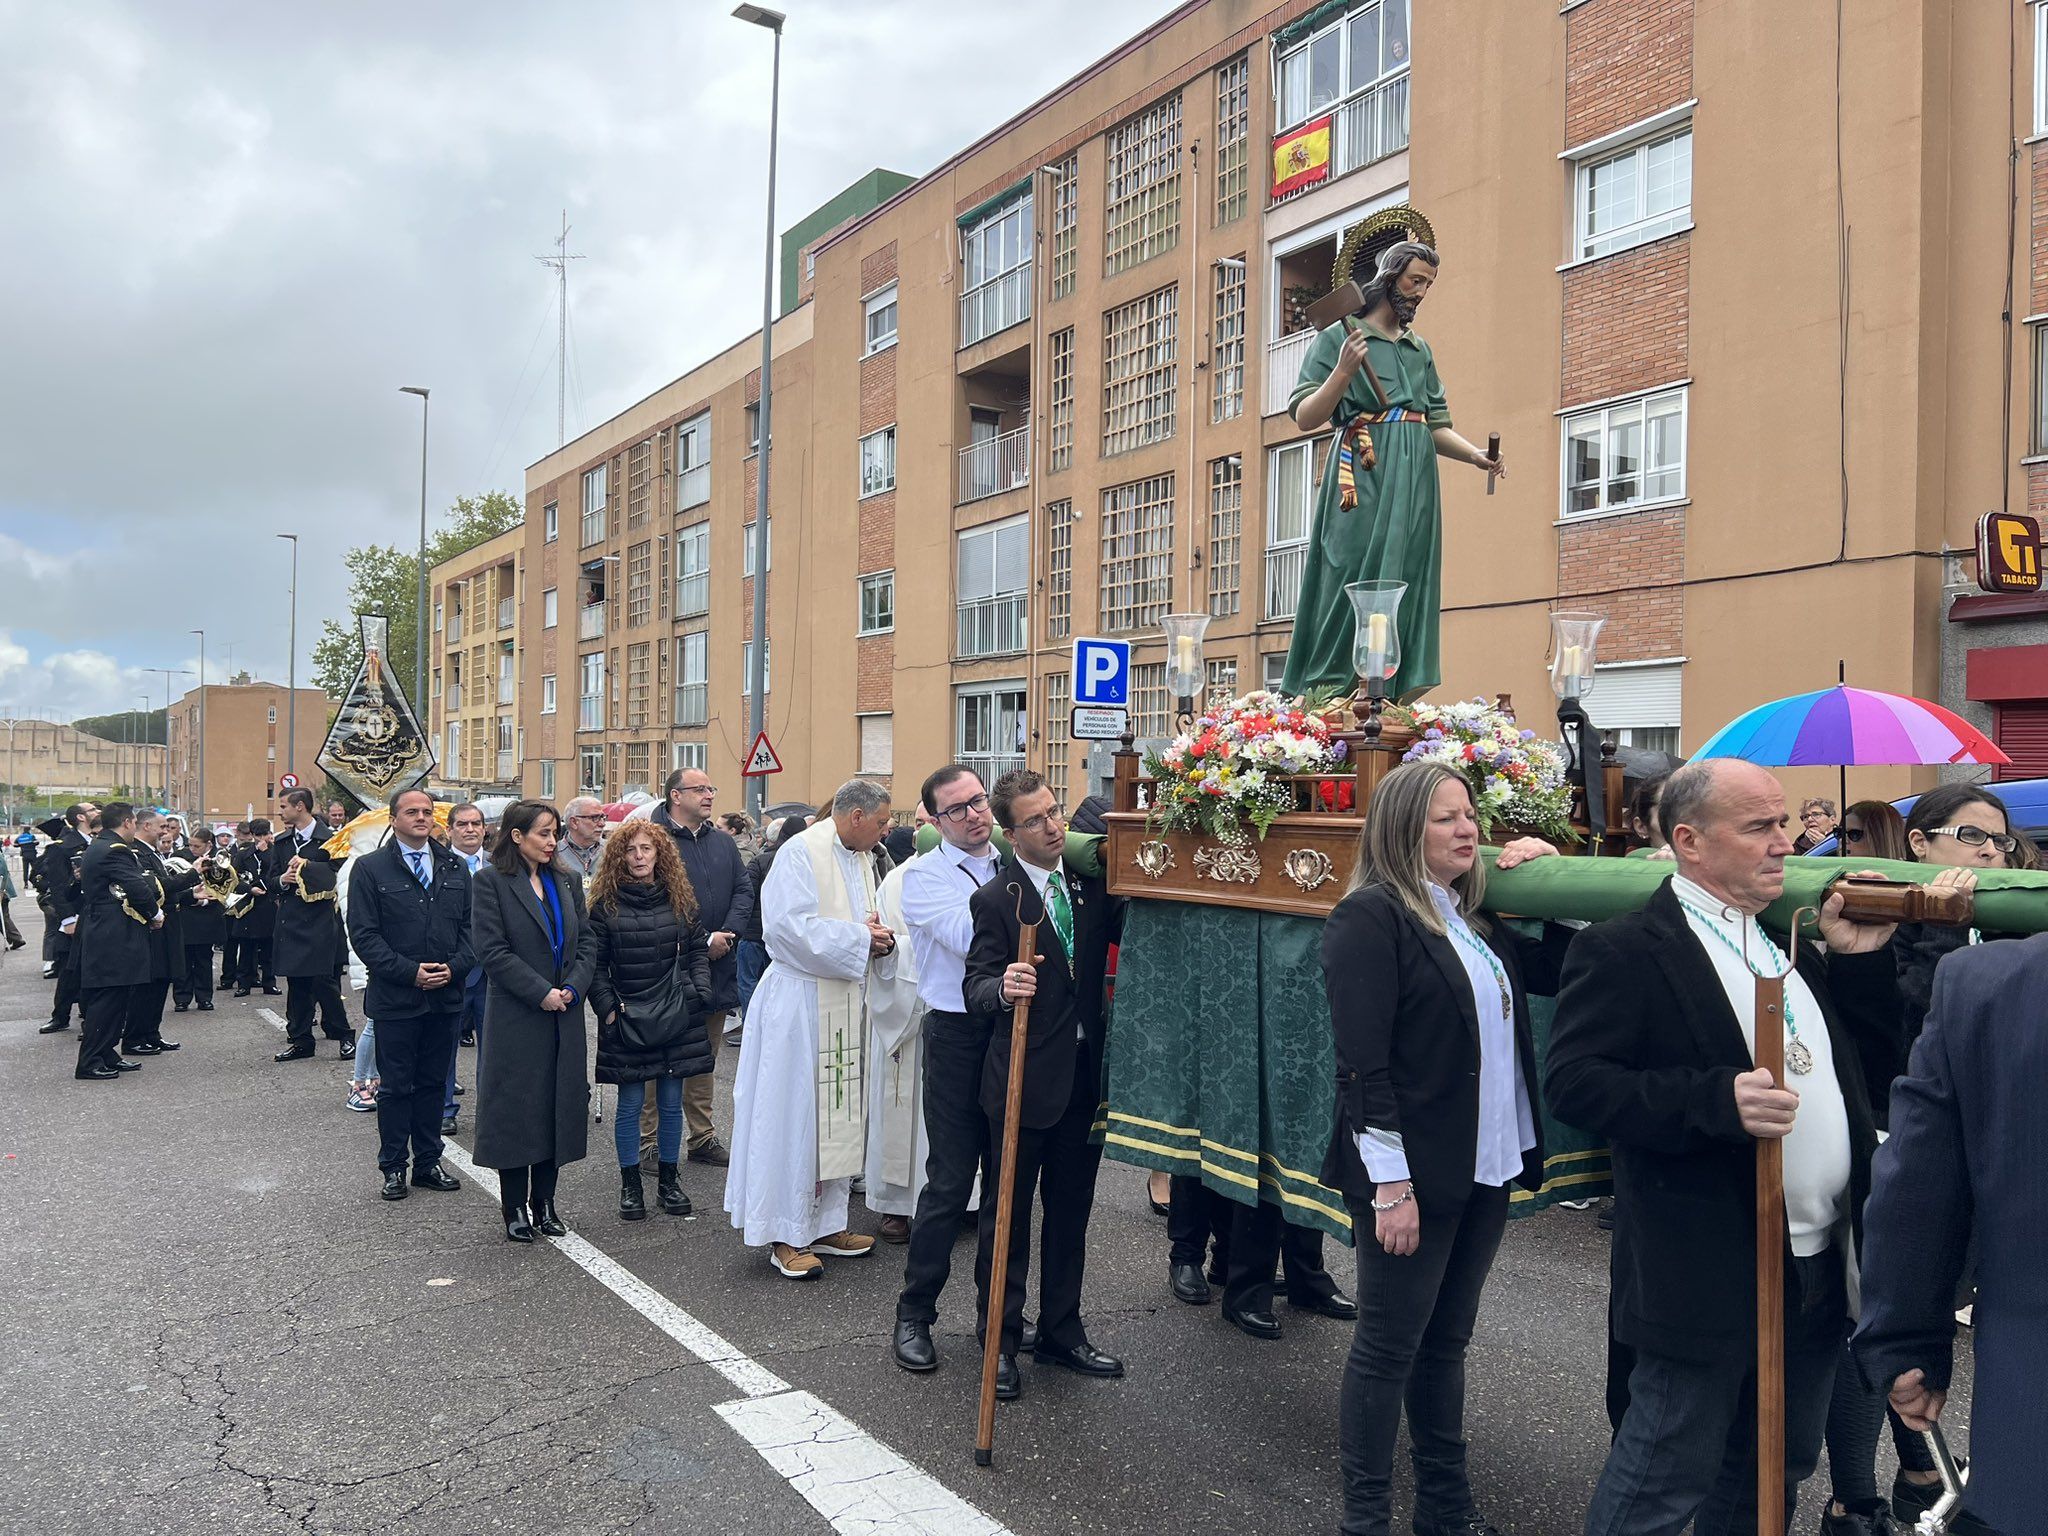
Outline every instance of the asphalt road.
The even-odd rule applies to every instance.
[[[592,1158],[565,1170],[558,1204],[583,1244],[510,1246],[479,1183],[390,1205],[378,1199],[373,1118],[344,1110],[344,1066],[323,1039],[317,1061],[275,1065],[282,999],[219,997],[218,1011],[166,1020],[184,1048],[111,1085],[71,1080],[77,1035],[37,1036],[49,1009],[33,903],[14,903],[32,946],[0,959],[0,1430],[12,1469],[0,1487],[0,1531],[9,1536],[302,1532],[450,1536],[570,1532],[1068,1536],[1181,1532],[1328,1533],[1338,1523],[1335,1400],[1348,1325],[1292,1315],[1278,1343],[1257,1343],[1166,1293],[1164,1225],[1148,1211],[1140,1171],[1107,1163],[1091,1230],[1087,1315],[1093,1339],[1127,1360],[1127,1380],[1101,1384],[1025,1363],[1025,1397],[999,1411],[996,1466],[972,1464],[976,1370],[965,1242],[942,1304],[940,1372],[912,1378],[886,1354],[902,1250],[831,1261],[823,1282],[792,1285],[740,1244],[721,1213],[719,1170],[685,1168],[698,1218],[619,1222],[608,1124],[592,1128]],[[1509,1536],[1576,1533],[1608,1439],[1601,1403],[1606,1243],[1591,1213],[1554,1212],[1512,1224],[1489,1288],[1470,1364],[1468,1424],[1480,1507]],[[721,1053],[721,1123],[729,1113],[733,1052]],[[1817,1506],[1809,1490],[1798,1528],[1812,1530]]]

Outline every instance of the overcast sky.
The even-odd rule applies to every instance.
[[[570,435],[594,425],[743,335],[759,310],[770,35],[730,18],[726,0],[614,0],[587,5],[369,0],[326,6],[99,0],[0,0],[0,649],[0,713],[79,715],[163,701],[162,667],[197,668],[194,627],[207,629],[207,670],[285,678],[289,550],[273,534],[300,533],[299,673],[305,683],[320,618],[343,615],[346,547],[417,541],[419,405],[399,385],[432,387],[429,508],[471,491],[523,489],[523,467],[555,447],[554,289],[543,266],[565,207],[572,227]],[[777,224],[785,228],[872,166],[920,174],[1166,12],[1171,0],[788,0]]]

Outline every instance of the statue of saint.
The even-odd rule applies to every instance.
[[[1359,311],[1322,330],[1304,360],[1289,407],[1298,426],[1311,433],[1333,423],[1337,431],[1322,476],[1283,682],[1287,693],[1354,687],[1354,612],[1343,588],[1353,582],[1381,580],[1407,583],[1399,617],[1402,662],[1388,692],[1404,702],[1416,699],[1441,682],[1439,640],[1442,505],[1436,460],[1440,455],[1500,475],[1503,463],[1455,432],[1430,348],[1411,328],[1418,307],[1437,276],[1440,264],[1435,248],[1406,240],[1383,251]]]

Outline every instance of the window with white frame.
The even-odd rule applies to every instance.
[[[1178,91],[1114,128],[1106,136],[1106,202],[1104,247],[1107,274],[1113,275],[1173,249],[1178,243],[1181,218],[1182,94]]]
[[[816,255],[815,251],[807,248],[804,253],[805,267],[805,280],[814,280],[815,272]]]
[[[554,542],[558,539],[559,529],[558,503],[550,500],[543,507],[544,542]]]
[[[1171,717],[1166,681],[1166,667],[1164,661],[1133,665],[1130,669],[1130,719],[1134,735],[1141,738],[1161,739],[1168,736]]]
[[[743,543],[743,555],[742,578],[754,576],[755,571],[755,534],[757,523],[749,522],[742,525]],[[766,532],[762,541],[765,546],[764,556],[767,569],[772,573],[772,517],[766,520]]]
[[[965,347],[1027,319],[1030,315],[1033,197],[1027,193],[992,213],[962,233],[961,345]]]
[[[863,635],[885,633],[893,630],[893,600],[894,574],[892,570],[859,577],[859,633]]]
[[[1585,515],[1678,500],[1684,497],[1687,389],[1679,388],[1614,402],[1564,417],[1563,516]]]
[[[859,439],[860,495],[864,498],[894,489],[896,481],[896,427],[892,424]]]
[[[676,511],[681,512],[707,502],[710,496],[711,418],[707,411],[677,426],[675,439]]]
[[[1072,757],[1070,675],[1065,672],[1047,674],[1044,680],[1046,710],[1044,730],[1045,750],[1045,777],[1059,804],[1066,805]]]
[[[1284,131],[1362,95],[1410,68],[1409,0],[1376,0],[1356,7],[1278,54],[1277,61],[1277,129]],[[1342,165],[1345,170],[1367,161],[1360,157]]]
[[[1106,489],[1103,496],[1098,622],[1105,633],[1154,628],[1173,606],[1174,477],[1165,475]]]
[[[677,770],[693,769],[705,772],[708,764],[708,744],[702,741],[687,742],[680,741],[672,744],[672,767]]]
[[[1206,681],[1203,708],[1210,711],[1225,709],[1238,695],[1238,660],[1233,657],[1206,660]]]
[[[1073,461],[1075,433],[1074,352],[1076,333],[1072,326],[1050,334],[1048,352],[1048,471],[1057,472],[1070,468]]]
[[[956,537],[957,656],[964,658],[1015,653],[1025,649],[1029,556],[1028,518],[1022,516],[962,532]]]
[[[578,730],[602,730],[605,725],[605,686],[606,660],[603,652],[593,652],[580,657],[579,713]]]
[[[463,723],[459,721],[449,721],[446,726],[447,746],[447,755],[443,767],[444,771],[452,776],[462,774],[462,739]],[[274,758],[274,747],[271,751]]]
[[[1240,416],[1244,408],[1245,373],[1247,262],[1241,257],[1215,262],[1212,304],[1212,424]]]
[[[1692,125],[1688,123],[1619,151],[1579,163],[1577,170],[1575,260],[1603,256],[1670,235],[1691,225]]]
[[[1005,682],[959,688],[956,692],[956,745],[955,760],[975,771],[984,785],[993,786],[1002,774],[1026,766],[1028,700],[1023,683]]]
[[[1683,660],[1672,660],[1645,664],[1629,663],[1595,666],[1595,685],[1585,705],[1594,724],[1618,746],[1634,747],[1677,755],[1680,747]]]
[[[1072,634],[1072,553],[1074,520],[1071,500],[1062,500],[1046,505],[1047,542],[1047,639],[1052,640],[1066,639]]]
[[[1107,457],[1168,438],[1174,433],[1177,401],[1177,286],[1169,286],[1107,311],[1104,318],[1103,456]]]
[[[1077,269],[1078,237],[1078,155],[1070,155],[1054,167],[1050,174],[1050,194],[1052,202],[1051,241],[1049,256],[1049,291],[1053,300],[1068,296],[1074,291]]]
[[[1269,691],[1280,691],[1283,682],[1287,657],[1283,651],[1276,653],[1265,653],[1261,657],[1262,686]]]
[[[553,674],[544,674],[541,679],[541,714],[552,714],[557,712],[557,677]]]
[[[1309,532],[1317,486],[1316,470],[1324,440],[1289,444],[1272,451],[1269,457],[1269,497],[1266,520],[1264,617],[1269,620],[1294,617],[1309,547]]]
[[[674,723],[681,727],[704,726],[708,719],[708,634],[702,630],[681,635],[676,641]]]
[[[760,407],[758,402],[746,404],[743,411],[745,428],[748,441],[748,452],[750,456],[758,453],[760,446]]]
[[[605,794],[605,754],[602,746],[587,746],[578,748],[578,793],[603,799]]]
[[[1249,100],[1249,59],[1243,55],[1220,66],[1215,73],[1217,92],[1217,127],[1215,223],[1220,226],[1245,214],[1249,204],[1250,157],[1249,152],[1250,105]]]
[[[708,611],[708,580],[710,529],[709,523],[700,523],[678,530],[676,537],[677,617],[691,617]]]
[[[753,691],[753,643],[745,640],[742,644],[741,675],[741,695],[751,698]],[[764,641],[762,659],[764,692],[772,694],[772,639]]]
[[[582,502],[580,542],[585,546],[604,541],[607,529],[607,489],[608,465],[600,464],[583,473],[581,478]]]
[[[550,801],[554,801],[556,794],[556,763],[552,760],[543,758],[538,765],[539,775],[539,790],[540,798]]]
[[[1208,610],[1212,616],[1225,617],[1239,613],[1241,604],[1242,516],[1242,457],[1234,454],[1210,462]]]
[[[891,283],[863,301],[864,319],[864,355],[872,355],[896,344],[898,337],[898,284]]]
[[[2034,7],[2034,103],[2033,120],[2035,134],[2048,133],[2048,4],[2036,3]]]
[[[858,716],[859,746],[859,774],[887,777],[893,773],[893,716],[885,713]]]
[[[542,592],[543,628],[555,628],[558,623],[558,591],[554,588],[548,588]]]
[[[2030,326],[2032,350],[2032,380],[2031,427],[2029,447],[2029,456],[2048,454],[2048,324],[2037,322]]]

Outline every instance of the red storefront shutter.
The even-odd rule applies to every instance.
[[[1997,768],[1994,775],[1998,780],[2018,779],[2048,776],[2048,700],[1998,704],[1995,709],[1994,736],[1997,744],[2012,760],[2010,765]]]

